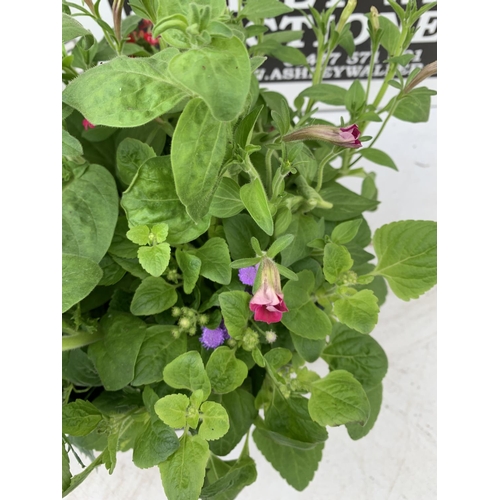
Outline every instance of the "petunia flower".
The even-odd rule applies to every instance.
[[[240,280],[242,284],[253,286],[256,277],[257,271],[257,266],[249,266],[251,267],[247,267],[239,269],[238,273],[239,279]]]
[[[264,258],[260,264],[262,268],[260,287],[250,301],[250,308],[254,313],[255,320],[265,322],[269,324],[281,321],[282,314],[289,311],[283,299],[283,295],[281,291],[281,285],[279,273],[273,261],[268,258]]]
[[[94,126],[90,121],[88,121],[85,117],[82,122],[82,124],[85,130],[88,130],[90,128],[95,128],[95,124]]]
[[[229,339],[230,337],[223,323],[222,323],[215,329],[210,329],[206,327],[202,327],[202,335],[199,340],[206,349],[214,349],[222,345],[225,341]]]
[[[354,124],[347,127],[340,127],[340,128],[327,125],[314,125],[297,130],[283,137],[283,141],[287,142],[305,140],[319,140],[328,142],[337,146],[348,148],[358,148],[362,146],[362,144],[359,139],[360,135],[360,132],[356,124]]]
[[[157,45],[159,42],[159,38],[154,38],[150,32],[145,32],[143,37],[146,42],[147,42],[151,45]]]

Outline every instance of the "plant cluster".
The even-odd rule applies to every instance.
[[[101,463],[112,473],[119,451],[133,449],[133,461],[138,468],[158,467],[168,500],[234,499],[258,474],[248,446],[250,436],[264,456],[290,485],[301,491],[310,483],[321,459],[328,426],[345,426],[352,439],[361,439],[373,428],[380,409],[387,357],[372,333],[389,287],[400,300],[416,299],[436,284],[436,224],[432,221],[399,221],[382,226],[372,233],[362,213],[375,210],[379,203],[372,164],[397,169],[391,157],[374,146],[378,138],[363,135],[369,122],[382,122],[381,133],[390,117],[417,123],[428,120],[431,91],[419,84],[436,71],[434,65],[402,75],[413,56],[407,53],[419,16],[434,4],[419,8],[410,0],[405,9],[389,0],[400,20],[399,27],[370,10],[371,68],[366,88],[356,79],[348,90],[322,81],[331,52],[338,46],[350,53],[355,50],[349,20],[357,2],[350,0],[336,21],[332,10],[306,14],[318,40],[316,64],[312,67],[299,51],[287,44],[302,37],[301,30],[269,34],[263,20],[292,11],[279,0],[247,0],[231,13],[224,0],[129,0],[135,14],[122,21],[123,0],[113,1],[113,27],[100,17],[99,1],[85,0],[84,5],[63,1],[63,43],[63,83],[63,385],[63,497],[72,491]],[[300,93],[291,106],[281,94],[260,88],[254,72],[268,56],[309,68],[313,84]],[[373,101],[368,100],[374,62],[381,50],[387,55],[388,74]],[[346,107],[350,120],[335,124],[314,117],[316,102]],[[100,42],[78,22],[78,16],[91,16],[105,32]],[[338,181],[347,176],[363,177],[361,193],[352,192]],[[90,462],[80,474],[70,473],[69,453]],[[328,364],[329,374],[321,378],[309,364],[316,361]],[[396,87],[398,93],[381,108],[388,86]],[[223,459],[243,440],[240,455],[232,461]],[[257,42],[248,48],[245,41],[255,37]]]

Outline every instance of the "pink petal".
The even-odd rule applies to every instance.
[[[263,306],[260,306],[255,312],[254,317],[256,321],[260,321],[265,322],[269,324],[274,323],[281,321],[282,315],[281,311],[276,312],[270,311]]]

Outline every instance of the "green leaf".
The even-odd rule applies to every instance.
[[[174,287],[166,282],[163,278],[155,277],[149,277],[143,280],[135,292],[131,305],[130,310],[135,316],[147,316],[160,313],[172,307],[177,302],[177,294]]]
[[[417,298],[435,285],[437,281],[437,224],[433,221],[414,221],[410,220],[396,222],[385,225],[375,231],[373,243],[378,262],[376,267],[372,274],[383,276],[388,282],[391,289],[399,298],[406,301]]]
[[[185,428],[186,422],[186,412],[190,402],[189,398],[183,394],[175,394],[171,395],[168,395],[158,400],[155,405],[155,411],[161,420],[166,424],[175,429]]]
[[[203,485],[205,474],[205,468],[210,455],[209,447],[207,442],[199,436],[192,436],[185,432],[180,441],[180,447],[165,461],[159,464],[160,473],[165,493],[169,500],[198,500]]]
[[[148,273],[157,278],[167,269],[170,259],[171,248],[167,242],[151,246],[143,246],[138,249],[138,258],[141,265]]]
[[[109,254],[106,254],[100,262],[99,265],[103,272],[103,275],[99,283],[100,286],[109,286],[113,285],[117,283],[122,279],[125,274],[125,270],[118,264],[117,264]]]
[[[313,340],[302,337],[290,331],[291,338],[294,346],[296,350],[304,360],[311,363],[317,360],[320,356],[325,346],[325,339]]]
[[[88,357],[87,353],[81,349],[77,348],[62,353],[63,360],[62,365],[62,378],[70,382],[75,385],[84,387],[95,386],[101,386],[102,384],[95,367]]]
[[[141,225],[139,226],[135,226],[130,229],[126,234],[127,238],[137,245],[146,245],[149,243],[150,239],[149,240],[150,231],[149,227],[145,225]]]
[[[343,88],[339,86],[324,83],[320,83],[307,88],[300,93],[298,97],[307,97],[316,101],[331,105],[340,106],[344,106],[347,91]]]
[[[219,218],[226,218],[231,217],[239,213],[245,208],[240,196],[240,188],[238,184],[230,178],[224,177],[219,184],[212,199],[209,211],[212,216]]]
[[[321,357],[329,364],[330,370],[345,370],[351,373],[363,386],[366,389],[374,387],[380,384],[387,372],[388,366],[388,362],[386,354],[376,340],[370,336],[351,330],[340,324],[336,324],[328,346],[323,351]]]
[[[211,388],[210,381],[204,367],[202,359],[199,352],[195,351],[189,351],[176,358],[166,366],[163,372],[163,380],[170,386],[177,389],[188,389],[192,391],[199,389],[203,390],[204,399],[207,399],[210,394]]]
[[[411,91],[402,98],[397,105],[395,110],[393,116],[403,121],[414,123],[426,122],[429,120],[431,103],[431,99],[430,95],[420,92],[420,87]]]
[[[288,247],[294,240],[295,236],[291,234],[287,234],[278,238],[271,246],[266,253],[269,258],[274,258],[278,254]]]
[[[196,256],[188,253],[178,248],[175,254],[176,261],[182,273],[183,279],[183,289],[186,294],[191,294],[196,284],[199,277],[202,263],[200,259]]]
[[[179,245],[194,240],[208,229],[210,219],[209,215],[196,225],[187,214],[184,206],[177,197],[169,156],[163,156],[148,160],[140,168],[134,180],[122,197],[122,205],[127,215],[130,226],[143,225],[151,226],[158,223],[167,223],[169,227],[169,233],[167,238],[168,244]]]
[[[64,440],[62,440],[62,492],[63,492],[70,487],[72,475],[70,471],[70,462],[68,454],[66,450]]]
[[[161,421],[154,410],[154,405],[159,399],[155,392],[149,387],[144,387],[143,396],[144,403],[150,415],[150,418],[141,434],[137,436],[134,444],[133,459],[134,464],[140,468],[150,468],[163,462],[179,448],[179,441],[174,430]]]
[[[226,124],[214,118],[203,100],[198,98],[191,100],[185,108],[175,128],[172,140],[171,158],[176,190],[179,198],[186,207],[188,214],[198,223],[208,212],[217,184],[219,172],[225,152],[227,139]]]
[[[293,12],[293,9],[278,0],[248,0],[239,15],[247,18],[253,21],[255,20],[275,17],[286,13]]]
[[[143,142],[133,138],[128,137],[120,142],[116,151],[116,171],[118,178],[122,181],[125,186],[129,186],[141,165],[150,158],[154,158],[156,155],[153,149]]]
[[[332,242],[341,245],[348,243],[355,238],[362,223],[363,219],[362,218],[349,221],[336,225],[332,232],[331,237]]]
[[[243,149],[251,143],[252,135],[254,128],[256,122],[264,106],[262,105],[255,108],[244,118],[241,121],[237,127],[234,134],[234,142],[243,148]]]
[[[62,42],[63,44],[77,37],[91,35],[91,33],[87,30],[75,19],[71,16],[63,12],[62,17]]]
[[[234,120],[243,111],[245,100],[250,89],[250,80],[251,74],[248,53],[243,43],[236,36],[229,39],[214,38],[210,45],[186,51],[175,56],[168,66],[169,77],[175,82],[203,99],[208,106],[214,118],[225,122]]]
[[[290,266],[291,264],[308,256],[311,250],[307,246],[308,243],[316,238],[323,236],[320,232],[320,228],[318,223],[315,218],[307,215],[297,214],[293,216],[292,221],[287,230],[288,233],[294,236],[294,239],[290,245],[281,252],[281,264],[286,267]]]
[[[80,473],[72,477],[70,485],[67,489],[65,489],[62,496],[65,497],[71,492],[79,486],[90,474],[97,466],[102,464],[104,460],[105,456],[107,452],[107,449],[102,453],[90,464]]]
[[[297,66],[308,66],[308,63],[306,57],[302,51],[294,47],[283,45],[273,41],[272,47],[266,50],[266,53],[271,55],[275,58],[283,62]],[[258,50],[259,46],[258,44],[254,49]],[[264,42],[266,45],[272,41]]]
[[[128,239],[126,235],[128,228],[127,218],[124,216],[119,216],[118,219],[112,241],[112,242],[107,252],[113,256],[116,256],[127,259],[136,258],[137,254],[138,246]]]
[[[160,224],[155,224],[151,229],[151,233],[155,236],[157,243],[161,243],[165,241],[167,239],[168,233],[168,224],[162,223],[158,223]]]
[[[223,394],[231,392],[240,386],[246,378],[248,374],[248,370],[246,364],[235,357],[235,351],[226,346],[220,346],[211,355],[206,366],[206,370],[211,383],[212,388],[216,393]]]
[[[357,113],[364,105],[365,97],[365,91],[362,85],[359,80],[354,80],[350,87],[345,96],[345,104],[347,109],[353,114]]]
[[[234,391],[221,396],[219,401],[226,410],[229,418],[229,422],[230,426],[228,432],[218,440],[210,442],[210,448],[213,453],[222,456],[226,455],[232,451],[245,435],[250,428],[254,419],[257,415],[257,411],[254,402],[255,400],[251,393],[239,388]]]
[[[298,281],[290,281],[286,283],[283,289],[283,293],[286,304],[289,309],[297,309],[309,302],[311,294],[314,288],[315,281],[313,273],[307,269],[297,273]]]
[[[357,423],[350,423],[346,424],[347,431],[352,440],[356,440],[360,439],[368,434],[373,427],[376,421],[381,408],[383,392],[382,384],[378,384],[378,385],[365,391],[370,404],[370,416],[364,425]]]
[[[283,314],[281,322],[292,332],[302,337],[313,340],[321,340],[331,333],[331,322],[327,315],[311,301],[296,309],[292,309],[288,312]]]
[[[378,313],[379,311],[378,300],[373,291],[365,289],[358,292],[352,295],[345,296],[334,303],[334,313],[340,322],[364,334],[370,333],[378,322]]]
[[[310,449],[299,449],[281,445],[271,440],[260,430],[256,428],[253,433],[253,438],[259,450],[264,456],[288,483],[298,491],[303,491],[313,478],[322,456],[322,452],[324,444],[320,443]]]
[[[318,217],[323,217],[327,221],[333,221],[337,222],[352,219],[359,216],[365,211],[376,208],[379,202],[374,200],[368,199],[358,195],[336,182],[331,182],[320,191],[320,195],[325,201],[333,203],[333,208],[329,209],[320,209],[316,208],[312,213]]]
[[[103,272],[99,265],[87,258],[75,255],[63,254],[62,259],[62,312],[64,313],[74,305],[86,297],[98,284],[103,276]]]
[[[170,325],[152,325],[147,328],[144,340],[139,351],[135,367],[135,376],[132,385],[137,386],[149,384],[162,381],[163,377],[163,370],[166,365],[185,352],[187,348],[187,340],[185,335],[180,336],[177,340],[171,333],[175,327]]]
[[[252,236],[256,237],[262,247],[266,248],[269,241],[269,236],[261,230],[249,215],[245,214],[240,214],[233,217],[223,220],[224,232],[227,240],[231,255],[233,259],[254,258],[255,254],[249,244]]]
[[[127,56],[119,56],[104,64],[91,68],[70,82],[63,92],[63,101],[77,110],[91,122],[95,125],[105,125],[113,127],[133,127],[145,124],[170,110],[187,97],[186,93],[178,87],[166,76],[169,64],[166,56],[178,53],[177,49],[170,48],[152,57],[131,58]]]
[[[74,137],[70,135],[67,131],[63,129],[62,132],[62,156],[76,156],[83,155],[83,149],[81,143]]]
[[[248,456],[244,456],[239,458],[237,462],[231,467],[220,477],[214,471],[214,481],[203,488],[201,493],[200,498],[205,499],[218,499],[220,500],[233,499],[241,492],[244,487],[253,483],[257,477],[257,473],[254,460]],[[227,464],[216,458],[211,457],[210,461],[211,465],[218,461],[225,465]],[[207,476],[210,477],[210,467]]]
[[[230,284],[232,271],[230,265],[231,261],[229,253],[229,249],[225,240],[218,237],[210,238],[200,249],[196,250],[196,256],[201,260],[201,265],[200,274],[214,282],[226,285]]]
[[[392,63],[396,63],[404,67],[408,65],[415,56],[415,54],[402,54],[404,55],[389,58],[387,62]]]
[[[358,422],[363,425],[368,419],[370,411],[370,405],[366,394],[362,386],[349,372],[342,370],[337,370],[330,373],[325,377],[312,383],[312,388],[311,395],[308,406],[312,419],[322,425],[337,426],[352,422]]]
[[[379,165],[386,166],[397,171],[398,170],[393,160],[384,152],[378,149],[372,148],[363,148],[359,150],[360,155],[370,161]]]
[[[388,52],[389,56],[393,56],[397,52],[399,39],[400,37],[400,32],[397,26],[391,21],[387,18],[383,16],[378,17],[382,33],[381,44]]]
[[[74,436],[83,436],[88,434],[97,427],[103,418],[102,414],[91,402],[79,399],[72,403],[63,405],[62,412],[62,430],[64,434],[68,434]]]
[[[269,206],[267,197],[261,180],[257,177],[249,183],[242,186],[240,190],[240,198],[246,208],[253,219],[262,230],[268,235],[272,236],[274,231],[274,226],[272,217]]]
[[[324,266],[323,268],[325,277],[328,282],[332,284],[337,281],[341,273],[348,271],[354,263],[347,248],[341,245],[334,243],[329,243],[325,246],[324,253]]]
[[[91,345],[88,349],[88,355],[95,365],[106,390],[111,391],[116,391],[128,385],[134,378],[134,371],[137,359],[146,331],[146,324],[138,318],[132,315],[116,311],[110,311],[100,320],[100,329],[104,334],[104,339]]]
[[[221,308],[221,312],[224,319],[224,323],[231,337],[238,340],[241,339],[247,325],[251,312],[249,308],[249,304],[251,297],[248,293],[240,291],[232,291],[228,292],[224,292],[219,295],[219,303]]]
[[[77,177],[63,185],[62,204],[62,240],[63,252],[90,259],[96,263],[100,262],[111,244],[118,216],[118,194],[113,176],[103,167],[98,165],[90,165]]]
[[[200,437],[207,440],[216,440],[225,435],[229,428],[229,418],[227,412],[221,404],[210,401],[205,401],[201,406],[200,410],[203,414],[202,421],[198,432]]]

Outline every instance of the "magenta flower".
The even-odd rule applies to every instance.
[[[88,130],[90,128],[95,128],[95,124],[94,126],[91,122],[84,118],[82,122],[82,124],[85,130]]]
[[[145,32],[143,37],[145,41],[152,45],[157,45],[159,42],[159,38],[154,38],[150,32]]]
[[[253,286],[256,277],[257,271],[257,266],[249,266],[251,267],[247,267],[239,269],[238,273],[239,279],[241,283],[246,285]]]
[[[360,135],[360,132],[356,124],[354,124],[347,127],[342,127],[340,128],[327,125],[314,125],[297,130],[283,137],[284,142],[307,140],[319,140],[328,142],[337,146],[348,148],[358,148],[362,146],[362,144],[359,139]]]
[[[218,347],[223,344],[225,340],[229,339],[230,337],[223,323],[222,323],[215,329],[209,329],[206,327],[202,327],[202,335],[199,340],[206,349],[214,349]]]
[[[283,299],[283,295],[281,292],[281,285],[279,273],[273,261],[268,258],[264,258],[261,263],[262,269],[260,287],[250,301],[250,308],[254,313],[255,320],[265,322],[269,324],[281,321],[282,314],[289,311]]]

